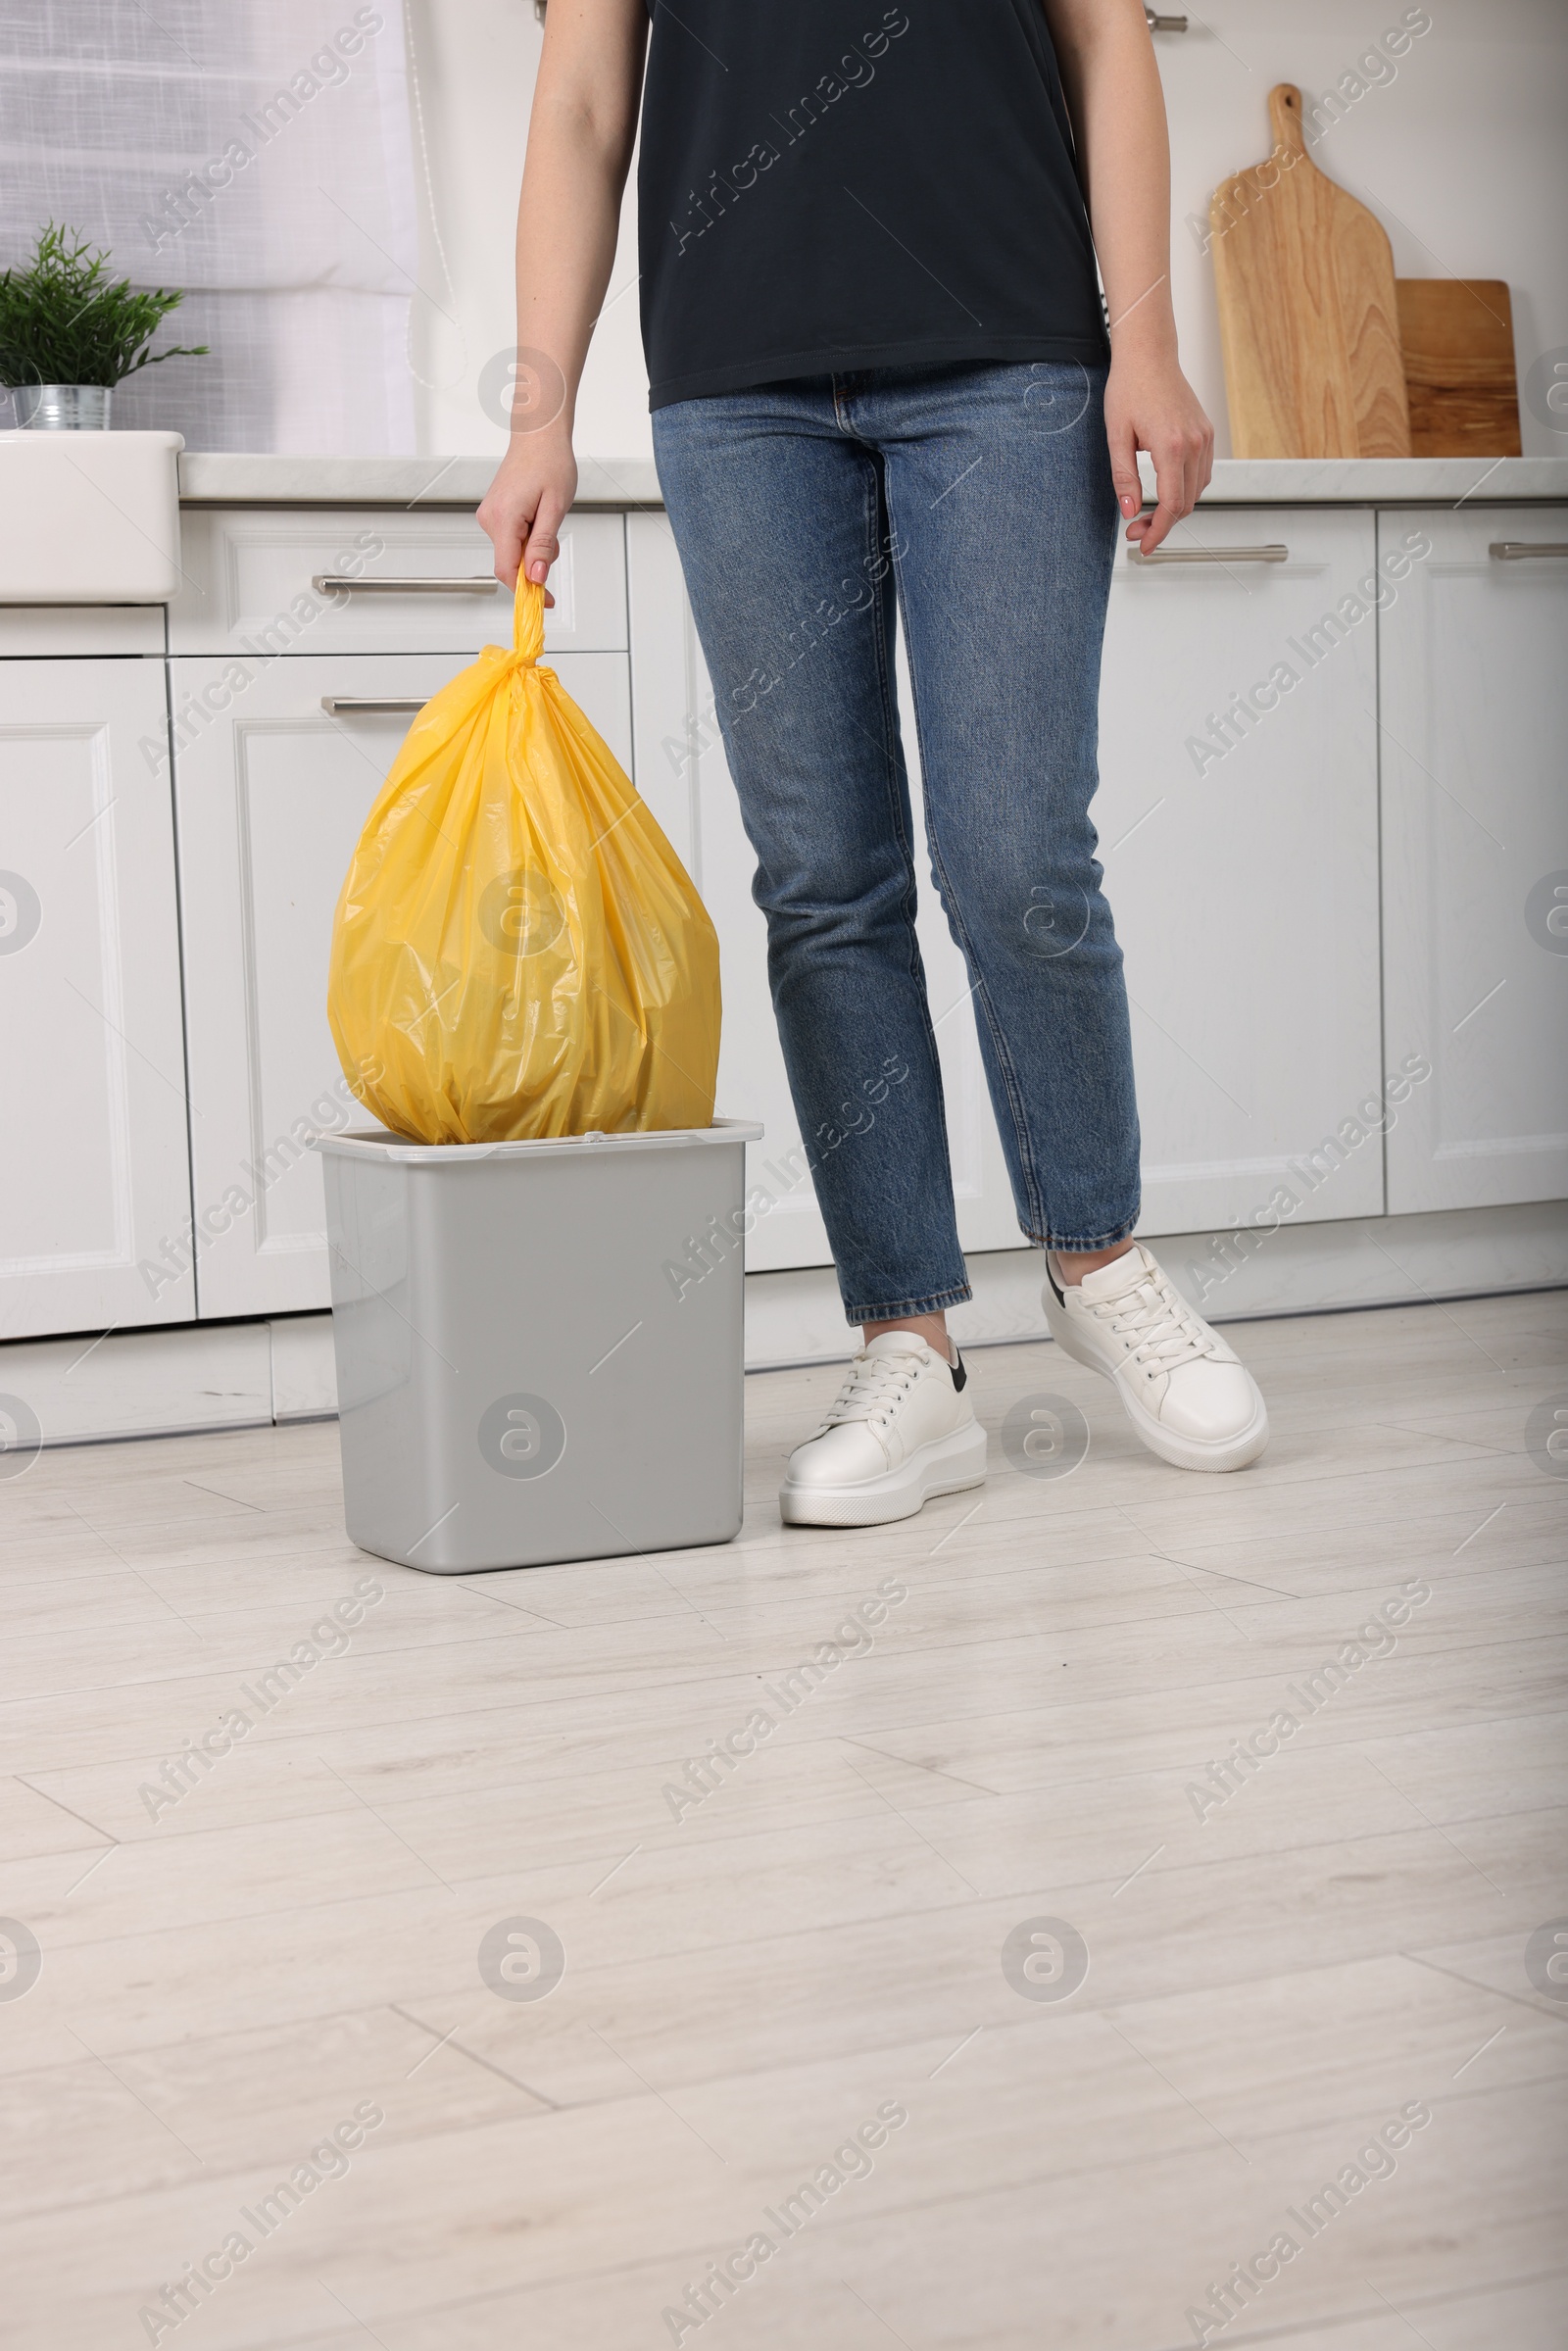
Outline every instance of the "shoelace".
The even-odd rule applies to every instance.
[[[838,1397],[815,1434],[821,1435],[834,1426],[850,1422],[884,1420],[920,1373],[919,1360],[902,1355],[861,1356],[853,1361]]]
[[[1165,1373],[1209,1355],[1212,1347],[1211,1336],[1162,1273],[1143,1276],[1134,1289],[1111,1299],[1091,1302],[1090,1310],[1119,1338],[1132,1342],[1127,1350],[1141,1368],[1153,1367]]]

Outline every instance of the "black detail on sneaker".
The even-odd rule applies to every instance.
[[[1048,1281],[1058,1304],[1064,1306],[1064,1294],[1062,1288],[1057,1284],[1048,1251],[1045,1258]]]
[[[967,1373],[961,1357],[961,1350],[955,1350],[958,1359],[950,1367],[956,1391],[961,1392],[966,1385]]]

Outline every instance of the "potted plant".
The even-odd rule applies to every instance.
[[[148,348],[163,319],[182,302],[180,290],[133,290],[128,280],[108,279],[109,255],[91,249],[74,230],[50,224],[40,232],[35,253],[25,267],[0,272],[0,383],[11,389],[19,424],[39,429],[108,430],[112,387],[142,367],[175,356],[206,356],[208,346],[175,347],[154,354]]]

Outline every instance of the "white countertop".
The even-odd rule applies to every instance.
[[[179,461],[180,503],[229,507],[252,505],[474,509],[487,490],[499,460],[494,456],[351,458],[265,454],[186,452]],[[656,469],[651,462],[610,462],[581,458],[577,505],[620,508],[662,504]]]
[[[1568,498],[1568,455],[1550,458],[1215,461],[1213,478],[1200,503],[1204,505],[1260,505],[1313,503],[1365,505],[1466,503],[1478,496],[1483,503],[1521,500],[1560,500]],[[1147,492],[1152,493],[1153,470],[1148,457],[1139,458]]]
[[[1218,461],[1202,505],[1284,505],[1304,503],[1377,505],[1568,500],[1567,456],[1546,458],[1476,459]],[[480,502],[497,464],[489,456],[341,458],[187,452],[178,460],[181,503],[215,506],[472,508]],[[625,508],[662,504],[656,471],[651,462],[580,459],[578,506]],[[1152,496],[1152,471],[1147,458],[1141,460],[1147,491]]]

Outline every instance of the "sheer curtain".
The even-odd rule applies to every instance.
[[[116,393],[115,425],[178,429],[190,448],[370,454],[413,450],[416,413],[406,339],[417,256],[402,0],[34,0],[5,13],[0,48],[0,267],[23,260],[45,221],[67,224],[111,251],[115,275],[186,291],[155,345],[208,343],[213,355],[145,369]]]

